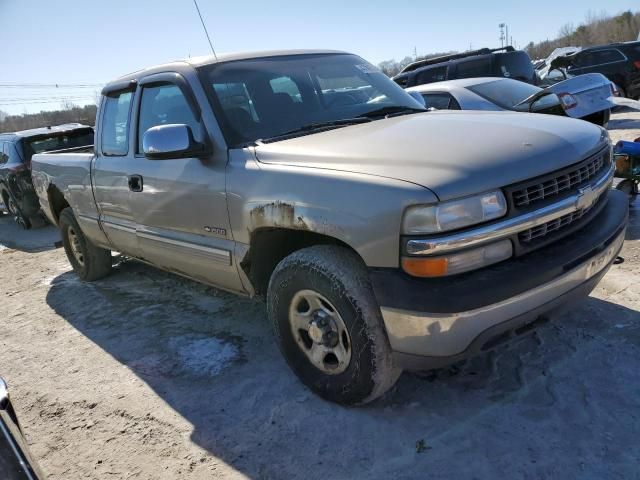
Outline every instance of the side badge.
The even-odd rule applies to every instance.
[[[226,229],[217,227],[205,226],[204,225],[204,230],[208,233],[213,233],[213,234],[226,237],[227,234]]]

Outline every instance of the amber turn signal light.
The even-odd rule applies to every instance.
[[[404,257],[402,260],[402,266],[405,272],[411,275],[419,277],[437,277],[446,275],[448,268],[448,258],[410,258]]]

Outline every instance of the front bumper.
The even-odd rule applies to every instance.
[[[607,203],[594,219],[583,228],[555,243],[530,254],[483,269],[456,277],[437,279],[418,279],[394,270],[372,270],[371,275],[374,290],[378,299],[390,343],[399,366],[408,369],[427,369],[440,367],[489,349],[504,335],[519,330],[571,301],[588,295],[607,270],[619,252],[623,244],[628,216],[628,201],[625,195],[613,190],[608,193]]]

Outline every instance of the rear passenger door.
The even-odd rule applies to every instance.
[[[191,87],[182,76],[176,73],[154,74],[141,80],[136,105],[136,150],[132,168],[140,180],[140,188],[131,194],[130,200],[135,220],[141,257],[162,268],[231,290],[242,291],[238,271],[232,263],[233,245],[228,216],[225,185],[226,149],[213,149],[214,154],[201,158],[192,157],[186,158],[150,159],[144,156],[143,141],[145,132],[154,126],[176,124],[188,125],[195,140],[206,145],[211,145],[202,117],[201,111]]]
[[[117,90],[105,93],[103,97],[99,122],[97,144],[95,150],[96,159],[93,168],[93,177],[94,197],[97,205],[101,226],[112,245],[113,249],[132,256],[138,256],[138,249],[136,233],[136,224],[131,211],[130,199],[129,178],[133,173],[133,162],[134,154],[130,145],[131,109],[134,91],[131,87],[124,90]]]

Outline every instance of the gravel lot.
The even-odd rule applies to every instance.
[[[306,390],[288,369],[272,340],[264,306],[130,261],[121,260],[112,276],[93,284],[81,283],[71,271],[62,249],[54,247],[59,235],[52,227],[23,233],[5,217],[0,219],[0,316],[3,320],[0,341],[0,373],[7,381],[33,453],[50,479],[266,478],[344,479],[367,478],[483,478],[640,478],[640,202],[636,202],[623,252],[624,263],[613,266],[593,295],[574,309],[521,340],[456,368],[421,374],[404,374],[395,388],[380,401],[364,408],[346,409],[322,401]],[[640,137],[640,113],[620,112],[611,117],[613,139]]]

